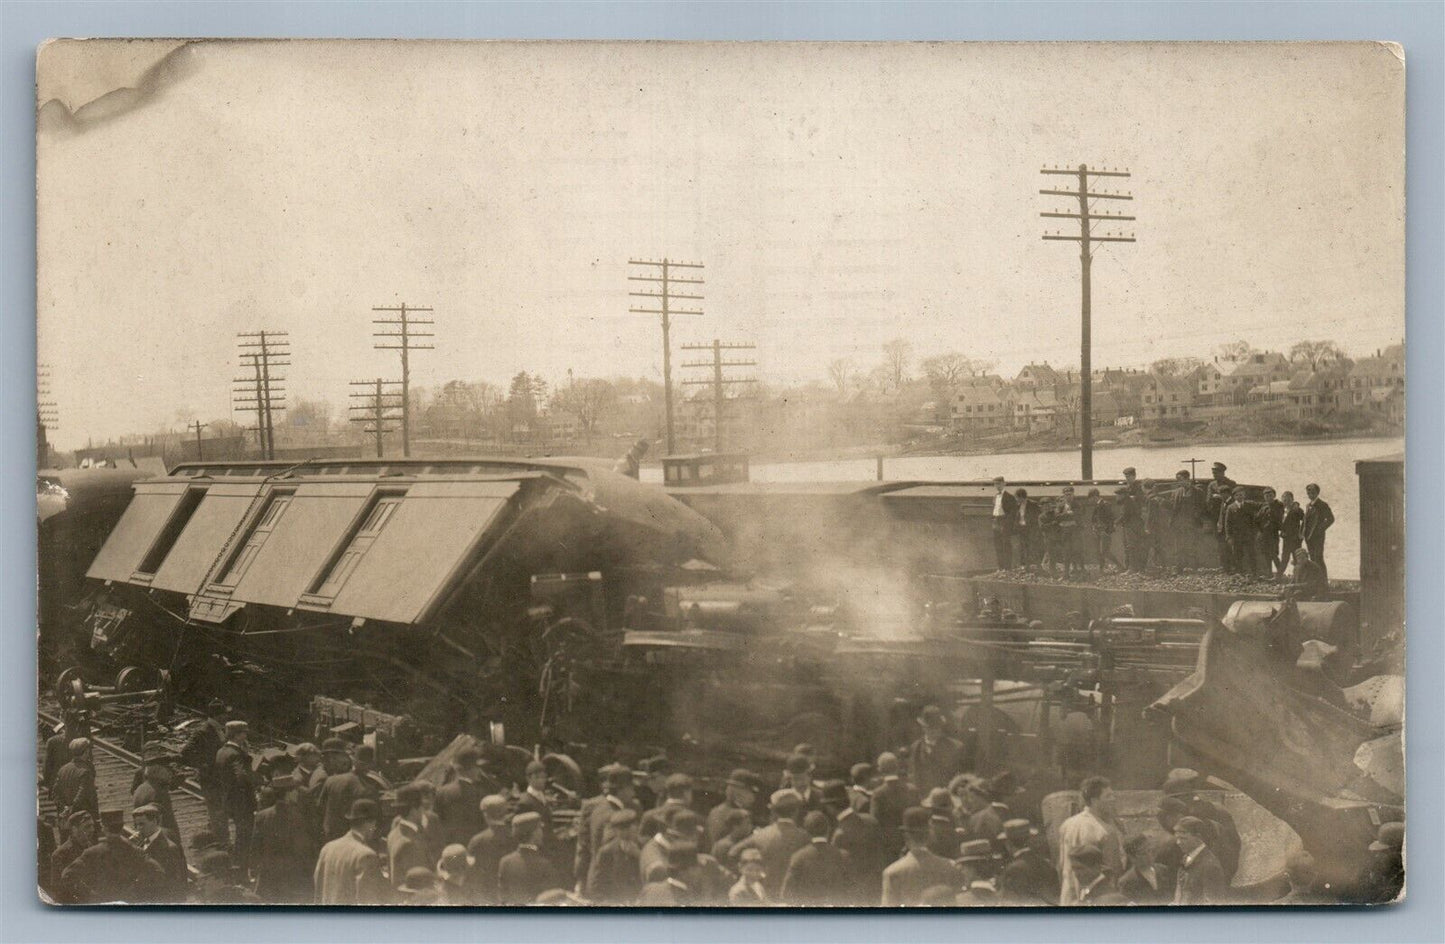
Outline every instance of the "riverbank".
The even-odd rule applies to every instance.
[[[762,450],[749,454],[752,465],[783,463],[819,462],[905,458],[966,457],[1021,454],[1078,452],[1080,445],[1076,437],[1036,434],[1010,433],[996,436],[963,438],[945,437],[924,442],[916,440],[903,444],[878,443],[853,446],[795,450]],[[1110,430],[1099,430],[1093,448],[1096,453],[1122,449],[1188,449],[1237,445],[1288,445],[1315,446],[1333,443],[1347,444],[1400,437],[1401,431],[1365,431],[1284,438],[1262,432],[1206,435],[1179,434],[1154,437],[1142,430],[1125,434]],[[661,455],[653,455],[651,464],[660,466]]]

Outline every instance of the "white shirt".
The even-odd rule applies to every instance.
[[[993,511],[993,517],[1004,517],[1003,496],[1003,492],[996,493]]]
[[[1124,860],[1121,836],[1117,826],[1101,820],[1088,808],[1062,822],[1059,833],[1059,870],[1061,882],[1060,906],[1070,906],[1080,903],[1080,884],[1074,872],[1070,858],[1072,852],[1086,845],[1097,845],[1104,855],[1104,872],[1111,874],[1121,874]]]

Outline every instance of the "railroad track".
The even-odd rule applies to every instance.
[[[128,815],[132,807],[131,796],[135,780],[142,766],[141,756],[107,736],[92,734],[93,757],[100,810],[123,810]],[[209,819],[199,786],[188,778],[171,787],[172,805],[181,834],[180,838],[183,848],[188,850],[191,837],[197,832],[209,828]],[[38,708],[38,717],[51,728],[60,723],[61,715],[58,705],[43,701]],[[55,814],[54,806],[42,790],[39,797],[41,817],[51,817]],[[44,759],[44,744],[41,740],[37,752],[37,773]]]

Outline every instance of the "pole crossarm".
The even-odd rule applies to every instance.
[[[396,314],[391,318],[374,318],[371,323],[382,327],[373,330],[373,337],[381,341],[398,343],[373,343],[374,350],[400,351],[401,371],[400,414],[403,456],[410,457],[410,375],[409,358],[412,351],[435,350],[434,345],[413,343],[416,338],[434,338],[434,332],[413,330],[417,326],[431,326],[435,324],[434,319],[414,317],[416,313],[431,313],[435,309],[424,306],[412,306],[402,302],[394,306],[373,306],[370,311]],[[390,383],[378,379],[369,382],[375,387],[377,402],[381,402],[383,385]],[[382,455],[382,442],[379,428],[382,424],[379,418],[376,422],[378,428],[376,445],[378,457]],[[400,329],[389,332],[388,328]]]
[[[676,270],[703,270],[704,264],[699,262],[680,261],[665,257],[660,259],[628,258],[628,266],[651,267],[634,270],[646,274],[629,274],[626,280],[650,283],[657,286],[658,291],[629,291],[628,297],[657,300],[659,308],[629,307],[629,314],[659,315],[661,321],[663,350],[663,376],[665,415],[665,435],[667,454],[676,453],[674,418],[670,331],[672,315],[702,315],[701,309],[675,309],[672,303],[676,301],[703,301],[703,295],[678,293],[672,290],[674,286],[694,286],[704,284],[702,277],[681,277]]]
[[[1055,231],[1042,234],[1043,240],[1076,242],[1080,244],[1081,300],[1081,339],[1079,411],[1081,472],[1084,479],[1092,479],[1093,419],[1092,404],[1091,281],[1092,246],[1096,243],[1132,243],[1136,241],[1133,233],[1093,233],[1094,226],[1101,222],[1135,221],[1135,217],[1121,213],[1093,212],[1090,200],[1133,200],[1132,194],[1093,186],[1090,181],[1103,177],[1126,178],[1132,176],[1127,168],[1090,168],[1086,163],[1070,167],[1058,166],[1041,168],[1041,174],[1070,177],[1078,183],[1075,189],[1044,188],[1039,190],[1040,195],[1067,197],[1078,202],[1078,212],[1055,210],[1039,213],[1042,218],[1079,220],[1078,235]]]

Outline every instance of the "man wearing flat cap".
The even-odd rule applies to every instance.
[[[918,804],[920,800],[919,789],[914,785],[901,777],[899,757],[889,751],[879,755],[876,766],[880,782],[873,792],[869,811],[884,832],[884,841],[892,843],[896,838],[901,846],[902,817],[905,810]]]
[[[132,794],[132,809],[145,805],[155,805],[159,810],[161,827],[178,847],[181,841],[179,826],[174,813],[170,787],[174,779],[171,754],[158,744],[152,743],[146,747],[143,756],[142,780],[135,788]]]
[[[922,904],[924,893],[935,886],[944,886],[955,891],[962,886],[964,879],[963,871],[952,862],[930,852],[927,847],[930,811],[922,807],[912,807],[903,813],[903,833],[908,851],[883,871],[881,904],[885,907],[918,906]]]
[[[728,832],[727,823],[733,810],[744,810],[751,821],[758,796],[762,791],[761,778],[749,770],[738,768],[730,773],[725,783],[725,795],[723,800],[709,811],[706,818],[706,835],[709,849]]]
[[[148,891],[145,901],[166,904],[184,903],[187,898],[188,873],[184,857],[178,844],[170,839],[160,825],[160,809],[153,804],[144,804],[133,809],[131,814],[136,835],[133,845],[161,868],[162,876]]]
[[[73,891],[79,902],[91,904],[118,903],[136,903],[155,900],[155,889],[165,885],[165,873],[161,866],[130,842],[125,833],[125,814],[123,810],[104,810],[98,817],[102,827],[98,841],[86,848],[62,873],[61,882]]]
[[[889,848],[884,845],[884,833],[877,821],[870,813],[857,811],[850,807],[840,811],[832,843],[846,854],[851,888],[850,903],[860,906],[876,906],[881,898],[881,872],[890,862],[897,847]]]
[[[225,813],[234,832],[232,856],[235,866],[244,874],[249,868],[249,853],[256,809],[256,802],[253,763],[248,744],[249,726],[245,721],[231,720],[224,725],[225,741],[214,758],[223,792]]]
[[[738,844],[733,851],[740,857],[744,849],[756,848],[762,853],[764,869],[767,874],[763,882],[770,898],[778,899],[791,857],[794,853],[810,844],[811,838],[798,824],[797,820],[804,813],[801,798],[793,790],[786,789],[773,792],[769,804],[772,822]]]
[[[56,775],[50,794],[59,816],[64,818],[73,812],[83,810],[89,812],[94,820],[99,820],[99,804],[96,783],[96,773],[93,765],[91,743],[88,738],[78,737],[71,740],[68,746],[70,760],[60,768]]]
[[[946,734],[946,718],[941,709],[934,705],[927,705],[916,720],[922,729],[921,737],[911,745],[909,757],[911,783],[924,795],[936,787],[947,787],[952,778],[962,771],[964,765],[963,744]]]
[[[1208,521],[1215,524],[1218,559],[1222,569],[1230,571],[1232,559],[1228,542],[1223,533],[1223,516],[1225,508],[1236,485],[1235,481],[1225,475],[1227,466],[1221,462],[1214,462],[1211,467],[1211,479],[1206,488],[1205,514]]]
[[[313,873],[316,905],[384,904],[390,899],[390,889],[383,875],[381,858],[372,846],[378,834],[381,814],[379,803],[370,799],[360,799],[354,802],[346,817],[348,829],[345,834],[329,842],[322,848]]]
[[[1037,847],[1038,831],[1026,818],[1014,818],[1005,822],[998,839],[1005,849],[1005,861],[998,875],[998,888],[1000,899],[1004,904],[1029,906],[1055,906],[1059,900],[1059,884],[1057,872]]]
[[[564,882],[554,865],[539,849],[543,825],[542,817],[533,811],[516,814],[512,822],[512,833],[517,842],[516,849],[500,860],[498,871],[498,899],[502,905],[518,905],[531,904],[545,891],[560,887]]]
[[[96,824],[92,814],[86,810],[78,810],[71,813],[66,822],[67,838],[50,856],[51,890],[56,901],[62,904],[75,904],[81,901],[75,889],[61,879],[68,866],[96,842]]]
[[[553,843],[552,827],[553,817],[553,801],[547,794],[548,774],[545,764],[540,760],[535,759],[527,763],[524,774],[527,785],[525,790],[519,798],[516,807],[517,812],[536,812],[543,820],[543,835],[542,850],[550,856]]]

